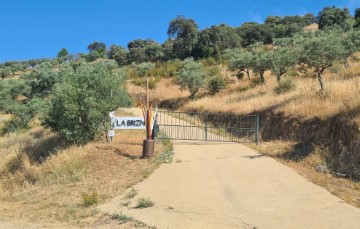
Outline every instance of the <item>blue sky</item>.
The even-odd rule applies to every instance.
[[[136,39],[143,39],[150,38],[162,43],[167,37],[166,33],[169,21],[179,15],[192,18],[196,21],[201,29],[217,24],[223,23],[233,26],[238,26],[246,21],[252,21],[263,22],[268,15],[279,16],[302,14],[309,12],[316,14],[326,6],[348,7],[353,15],[354,8],[360,8],[360,0],[231,0],[130,0],[126,1],[116,0],[0,0],[0,18],[1,24],[0,41],[0,62],[11,60],[23,60],[37,58],[55,57],[58,51],[65,46],[71,53],[87,52],[87,45],[94,41],[102,41],[108,45],[115,44],[126,46],[129,41]]]

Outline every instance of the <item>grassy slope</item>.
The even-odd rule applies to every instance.
[[[142,154],[142,141],[145,135],[144,131],[122,131],[118,133],[111,145],[102,140],[78,147],[61,145],[54,134],[36,125],[30,130],[22,133],[15,133],[0,139],[0,187],[0,220],[23,221],[27,224],[29,220],[41,225],[50,225],[67,226],[71,225],[82,226],[97,224],[109,224],[114,223],[109,218],[102,215],[96,210],[94,206],[84,207],[84,194],[92,195],[94,192],[98,196],[97,201],[100,203],[122,193],[129,187],[146,178],[159,164],[156,159],[148,160],[139,159]],[[36,157],[38,152],[46,152],[46,148],[53,149],[53,155],[43,158]],[[159,143],[156,147],[157,153],[164,152],[165,146]]]
[[[243,114],[256,113],[266,110],[270,110],[276,113],[282,112],[287,116],[297,116],[303,119],[310,119],[315,117],[324,118],[335,115],[339,113],[357,108],[360,106],[359,96],[360,92],[360,63],[352,63],[351,69],[343,69],[340,65],[340,69],[338,73],[332,73],[328,70],[324,76],[326,91],[324,95],[319,95],[319,84],[313,73],[309,70],[306,76],[303,74],[292,79],[296,85],[296,89],[288,93],[278,95],[273,90],[277,84],[275,77],[268,72],[265,74],[266,84],[258,86],[252,87],[251,83],[245,78],[238,81],[230,76],[234,73],[224,70],[221,72],[230,79],[228,89],[214,96],[210,95],[204,90],[200,92],[196,100],[191,100],[188,98],[189,94],[187,91],[180,91],[178,86],[174,84],[172,79],[164,79],[158,83],[156,88],[150,91],[150,95],[153,101],[162,103],[169,107],[174,107],[179,110],[219,113],[224,113]],[[145,93],[143,88],[128,83],[128,89],[133,94]]]

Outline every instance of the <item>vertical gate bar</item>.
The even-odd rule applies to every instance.
[[[205,114],[205,140],[207,143],[207,138],[208,138],[207,133],[208,129],[207,131],[208,124],[207,121],[208,123],[208,114]]]
[[[184,131],[181,129],[180,124],[181,121],[180,121],[183,117],[182,118],[183,114],[181,113],[177,113],[177,115],[175,117],[179,118],[178,119],[179,126],[175,128],[177,128],[177,137],[180,138],[185,138],[184,135]],[[177,125],[177,122],[175,122],[175,125]]]
[[[255,135],[256,139],[256,145],[260,144],[259,143],[259,135],[258,137],[259,133],[259,115],[256,115],[256,137]]]

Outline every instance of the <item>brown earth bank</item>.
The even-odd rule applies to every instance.
[[[329,169],[336,175],[347,176],[353,179],[360,180],[360,129],[357,123],[352,120],[352,114],[339,114],[335,116],[324,119],[316,118],[308,120],[304,120],[294,117],[287,117],[282,114],[276,114],[269,112],[259,113],[262,121],[261,128],[261,136],[264,141],[283,140],[300,142],[294,148],[283,156],[295,160],[300,160],[312,153],[315,145],[323,147],[325,152],[324,158]]]

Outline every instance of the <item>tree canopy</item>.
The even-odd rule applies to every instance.
[[[168,36],[174,38],[173,49],[174,54],[177,58],[184,59],[192,55],[192,52],[196,45],[198,41],[199,35],[198,26],[193,19],[189,19],[182,16],[178,16],[178,17],[170,21],[169,26],[167,32]]]
[[[113,110],[121,106],[127,106],[131,103],[129,97],[123,86],[125,82],[126,76],[123,70],[116,71],[112,70],[113,63],[103,61],[93,64],[82,63],[76,70],[71,70],[64,74],[62,81],[56,85],[51,96],[51,107],[44,121],[44,124],[57,132],[67,140],[76,144],[84,144],[94,139],[102,124],[108,116],[108,112]]]
[[[181,87],[183,89],[187,88],[190,92],[191,96],[191,98],[195,98],[196,94],[199,90],[200,88],[204,86],[205,82],[204,79],[205,75],[202,64],[198,62],[195,62],[193,58],[188,58],[183,61],[181,66],[179,70],[176,74],[176,77],[177,81]]]
[[[334,6],[332,7],[326,7],[322,10],[320,11],[318,15],[318,19],[319,29],[323,29],[331,27],[337,26],[341,28],[348,29],[348,23],[352,18],[347,8],[341,9]]]

